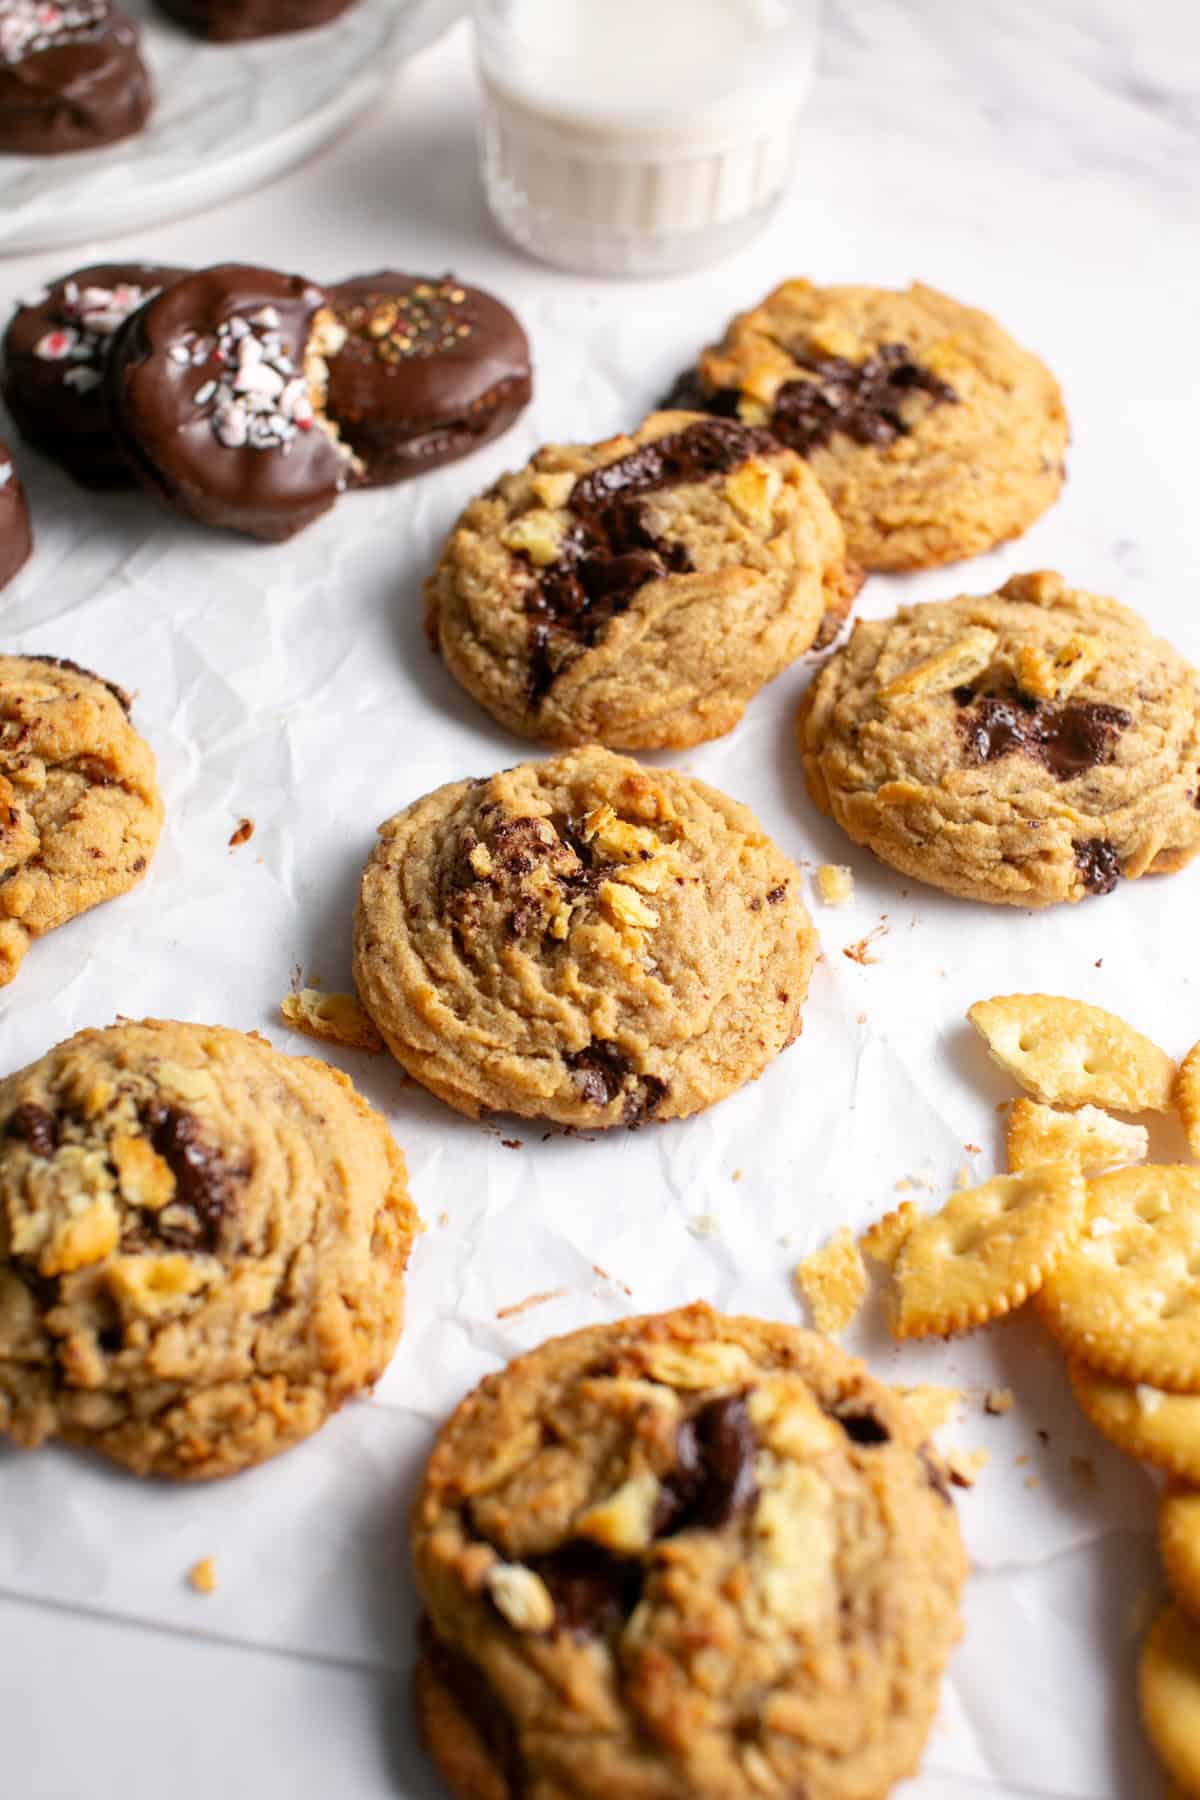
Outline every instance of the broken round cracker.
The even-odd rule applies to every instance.
[[[1194,1620],[1200,1617],[1200,1488],[1173,1482],[1162,1493],[1159,1510],[1159,1543],[1167,1577],[1176,1599]]]
[[[1046,1280],[1038,1303],[1049,1328],[1072,1355],[1127,1381],[1149,1383],[1173,1392],[1200,1393],[1200,1168],[1145,1165],[1104,1175],[1089,1184],[1085,1225]]]
[[[1074,1112],[1061,1112],[1022,1096],[1011,1108],[1006,1140],[1009,1169],[1018,1172],[1053,1163],[1067,1162],[1087,1172],[1099,1172],[1112,1166],[1143,1162],[1149,1150],[1147,1129],[1117,1120],[1095,1106],[1085,1106]]]
[[[1189,1794],[1200,1793],[1200,1627],[1178,1606],[1168,1606],[1160,1615],[1143,1644],[1138,1677],[1140,1707],[1146,1734],[1171,1777]]]
[[[1038,994],[1017,994],[976,1002],[966,1015],[985,1040],[992,1058],[1036,1098],[1048,1104],[1113,1106],[1124,1112],[1170,1111],[1176,1068],[1165,1053],[1115,1014],[1076,999]]]
[[[836,1335],[846,1329],[857,1314],[868,1292],[868,1277],[858,1246],[847,1228],[842,1226],[826,1245],[803,1260],[794,1271],[794,1282],[808,1303],[816,1329],[827,1335]]]
[[[1174,1103],[1183,1124],[1189,1147],[1193,1155],[1200,1157],[1200,1043],[1197,1043],[1184,1059],[1179,1069],[1174,1096]]]
[[[905,1201],[897,1208],[893,1209],[869,1227],[859,1240],[860,1249],[871,1261],[889,1268],[893,1267],[902,1247],[921,1216],[913,1201]]]
[[[894,1270],[898,1290],[893,1332],[902,1338],[962,1332],[1004,1315],[1035,1293],[1077,1229],[1084,1207],[1085,1185],[1079,1171],[1065,1165],[994,1177],[979,1187],[954,1194],[937,1214],[917,1219],[901,1249]]]
[[[1149,1384],[1124,1381],[1089,1367],[1086,1363],[1073,1358],[1068,1366],[1073,1392],[1080,1407],[1092,1424],[1123,1452],[1180,1478],[1200,1483],[1200,1396],[1168,1393]]]

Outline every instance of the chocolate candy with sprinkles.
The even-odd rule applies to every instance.
[[[175,509],[200,521],[273,543],[290,538],[330,508],[343,490],[359,479],[360,463],[325,416],[328,360],[345,339],[322,290],[303,278],[249,266],[224,265],[186,276],[145,305],[121,328],[109,362],[107,388],[117,437],[144,487]]]
[[[179,268],[128,263],[92,265],[59,277],[40,292],[27,296],[14,312],[4,335],[2,389],[7,407],[24,441],[62,466],[81,485],[102,490],[136,486],[136,479],[112,434],[103,377],[116,333],[133,312],[184,273]]]
[[[386,270],[341,282],[329,289],[329,300],[346,335],[345,345],[330,361],[329,410],[343,436],[363,461],[368,485],[387,485],[455,461],[505,432],[532,398],[530,350],[524,330],[511,311],[493,296],[448,277],[434,279]]]
[[[149,76],[141,60],[137,27],[103,0],[0,0],[0,150],[29,155],[49,155],[95,148],[121,140],[141,130],[151,112],[152,92]]]
[[[5,587],[27,561],[32,549],[32,537],[29,513],[24,491],[7,446],[0,440],[0,588]]]

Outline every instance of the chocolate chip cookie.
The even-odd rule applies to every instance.
[[[254,1033],[148,1020],[81,1032],[0,1084],[0,1428],[26,1448],[54,1435],[100,1451],[138,1473],[197,1479],[229,1474],[267,1458],[315,1431],[338,1406],[381,1375],[401,1330],[404,1267],[418,1222],[407,1195],[404,1162],[385,1125],[341,1073],[313,1059],[284,1057]]]
[[[746,809],[698,781],[672,772],[646,770],[597,746],[500,772],[489,780],[459,781],[417,801],[385,823],[364,874],[355,927],[355,979],[364,1005],[395,1057],[418,1082],[472,1117],[488,1109],[591,1127],[683,1117],[701,1110],[757,1076],[796,1035],[817,944],[796,872]]]
[[[796,279],[780,286],[759,306],[734,318],[720,343],[702,352],[697,368],[683,376],[666,403],[699,408],[769,429],[810,463],[843,524],[851,557],[869,571],[933,567],[979,553],[1023,532],[1055,500],[1063,480],[1068,424],[1058,384],[1040,361],[1015,343],[990,317],[919,283],[902,292],[855,286],[823,288]]]
[[[117,687],[67,661],[51,656],[0,656],[0,988],[13,979],[32,941],[99,903],[126,892],[142,878],[157,844],[164,814],[151,749],[130,724],[128,697]]]
[[[133,470],[118,448],[109,417],[104,377],[116,332],[135,311],[185,272],[178,268],[130,263],[91,265],[61,277],[16,307],[4,335],[2,384],[5,403],[24,440],[61,465],[81,485],[102,490],[135,486]]]
[[[1070,588],[1054,573],[1016,576],[994,594],[904,608],[890,620],[862,622],[812,685],[801,711],[798,731],[810,793],[851,836],[901,872],[966,898],[1031,907],[1107,894],[1122,880],[1180,869],[1200,850],[1200,674],[1118,602]]]
[[[32,531],[28,505],[24,490],[7,446],[0,440],[0,589],[6,586],[26,563],[32,550]]]
[[[533,395],[529,343],[515,314],[493,296],[447,276],[439,280],[386,270],[353,278],[328,289],[330,303],[346,341],[329,363],[329,411],[344,438],[362,460],[366,485],[387,485],[453,462],[500,436],[521,413]]]
[[[596,741],[620,748],[684,747],[721,735],[735,726],[751,696],[807,650],[834,637],[861,581],[846,560],[842,530],[811,472],[766,432],[731,421],[664,413],[651,416],[634,435],[591,446],[549,446],[466,509],[427,587],[429,633],[451,672],[499,722],[523,736],[566,746]]]
[[[904,1402],[829,1341],[797,1328],[721,1316],[702,1306],[593,1328],[551,1341],[484,1380],[441,1430],[411,1517],[416,1578],[427,1612],[416,1679],[417,1714],[429,1749],[457,1800],[518,1800],[521,1795],[716,1800],[775,1794],[827,1800],[882,1796],[916,1769],[938,1698],[942,1669],[960,1630],[958,1601],[966,1564],[943,1467]]]

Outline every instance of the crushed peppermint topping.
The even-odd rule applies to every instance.
[[[308,383],[281,336],[279,315],[275,307],[265,306],[251,314],[234,316],[218,325],[214,338],[195,340],[190,336],[167,351],[172,361],[198,366],[211,360],[218,370],[193,393],[193,403],[200,408],[211,407],[210,422],[214,435],[225,448],[280,449],[286,455],[298,433],[308,433],[316,423]]]
[[[91,36],[110,19],[109,0],[43,0],[0,0],[0,62],[12,64],[56,46]]]
[[[69,362],[73,366],[64,372],[63,382],[82,394],[99,385],[114,334],[131,314],[162,290],[158,287],[143,288],[133,283],[122,283],[112,288],[90,285],[82,287],[70,280],[65,283],[57,310],[66,322],[44,333],[34,346],[34,353],[40,360]],[[4,18],[0,11],[0,29]]]

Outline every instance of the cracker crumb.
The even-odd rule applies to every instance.
[[[450,1221],[450,1216],[448,1211],[444,1210],[438,1215],[438,1225],[443,1228],[449,1225]]]
[[[902,1387],[897,1390],[927,1435],[931,1435],[948,1423],[965,1399],[962,1389],[936,1385],[919,1385],[914,1387]]]
[[[1015,1397],[1011,1388],[989,1389],[984,1398],[984,1411],[990,1415],[997,1416],[1005,1414],[1012,1410],[1015,1403]]]
[[[905,1193],[911,1191],[913,1187],[913,1182],[908,1176],[903,1176],[894,1183],[895,1191]]]
[[[1025,1478],[1024,1485],[1027,1489],[1032,1490],[1037,1488],[1041,1483],[1041,1477],[1034,1475]]]
[[[199,1593],[207,1595],[214,1592],[217,1584],[214,1557],[207,1556],[194,1564],[188,1573],[187,1579],[192,1588]]]
[[[968,1155],[976,1156],[982,1153],[981,1147],[975,1144],[968,1142],[963,1146]]]
[[[816,884],[819,897],[825,905],[835,907],[847,904],[854,896],[854,877],[850,867],[842,865],[822,864],[816,870]]]
[[[228,840],[229,849],[236,848],[248,841],[253,835],[255,828],[254,821],[248,818],[242,818]]]
[[[990,1460],[990,1454],[982,1448],[970,1451],[954,1450],[946,1453],[945,1459],[951,1483],[959,1487],[969,1489],[974,1487],[980,1475]]]
[[[1017,1455],[1014,1460],[1017,1467],[1024,1467],[1028,1466],[1030,1459],[1028,1453],[1022,1453]]]
[[[694,1216],[687,1221],[687,1228],[692,1235],[699,1239],[709,1239],[719,1235],[719,1225],[717,1220],[712,1214],[702,1214]]]
[[[370,1054],[381,1054],[384,1048],[382,1037],[354,995],[346,993],[321,994],[315,988],[307,987],[289,994],[280,1002],[280,1012],[285,1024],[305,1035],[346,1048],[362,1050]]]
[[[1094,1463],[1090,1457],[1083,1455],[1071,1455],[1069,1462],[1070,1473],[1083,1484],[1089,1486],[1095,1486],[1097,1478],[1097,1473]]]
[[[889,930],[885,919],[870,932],[856,942],[843,947],[843,956],[863,966],[876,964],[880,960],[872,951],[871,946]]]
[[[804,1259],[794,1271],[793,1280],[809,1306],[817,1329],[827,1335],[836,1335],[845,1330],[859,1311],[868,1290],[867,1274],[858,1246],[848,1228],[842,1226],[824,1247]]]
[[[497,1320],[505,1320],[518,1316],[539,1306],[565,1296],[569,1290],[562,1287],[535,1293],[520,1301],[498,1309],[495,1315]]]
[[[739,1183],[743,1178],[743,1170],[740,1167],[732,1172],[731,1180],[735,1183]]]

